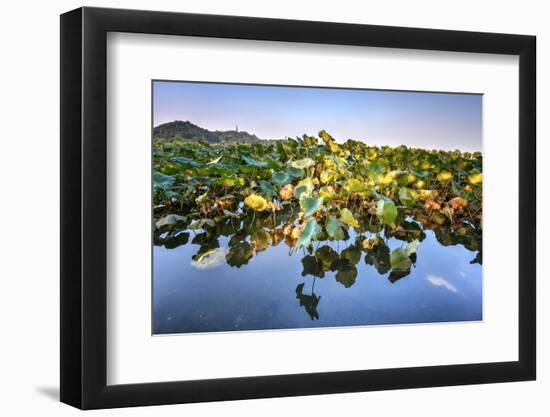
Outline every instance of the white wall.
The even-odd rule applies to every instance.
[[[75,415],[78,411],[57,402],[58,386],[58,365],[59,181],[59,122],[59,14],[82,5],[79,1],[62,0],[55,3],[33,1],[3,2],[1,23],[1,121],[0,181],[1,280],[6,283],[0,296],[0,315],[2,322],[2,342],[0,346],[0,409],[3,415]],[[550,85],[543,73],[549,74],[550,28],[543,1],[463,1],[451,3],[439,1],[333,1],[329,2],[286,0],[264,2],[251,0],[153,1],[88,1],[85,5],[320,20],[407,26],[533,34],[538,36],[539,213],[547,207],[548,194],[542,195],[545,180],[550,180],[550,168],[541,164],[544,155],[549,155],[549,144],[541,139],[549,134],[549,123],[542,119],[550,93]],[[550,288],[542,266],[549,244],[541,239],[539,246],[539,362],[537,382],[382,392],[158,407],[97,412],[93,415],[182,415],[206,416],[222,414],[230,416],[296,414],[331,416],[336,414],[429,416],[516,415],[543,416],[549,413],[550,367],[546,355],[549,350],[550,329],[545,320],[550,316],[550,302],[543,303],[550,295]],[[539,214],[539,236],[548,235],[550,222]]]

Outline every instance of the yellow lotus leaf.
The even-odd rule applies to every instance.
[[[357,220],[354,217],[352,213],[349,209],[345,208],[344,207],[341,211],[341,221],[346,224],[356,228],[359,228],[359,224]]]
[[[438,193],[436,190],[432,190],[420,189],[422,190],[418,190],[418,196],[417,198],[423,201],[431,199],[435,199],[433,198],[437,197]]]
[[[447,182],[453,179],[453,175],[451,172],[447,171],[442,171],[437,175],[437,179],[442,182]]]
[[[268,206],[267,202],[264,198],[260,196],[255,194],[252,194],[245,198],[244,203],[249,207],[256,211],[261,211],[265,210]]]
[[[334,177],[335,173],[334,171],[329,169],[330,170],[323,170],[320,175],[320,179],[322,183],[326,184],[331,181]]]
[[[320,188],[319,193],[319,195],[327,200],[328,200],[332,199],[335,195],[335,192],[334,187],[333,187],[329,185],[328,186],[324,186]]]
[[[473,173],[475,174],[470,174],[468,177],[468,181],[473,184],[477,184],[482,182],[482,173]]]

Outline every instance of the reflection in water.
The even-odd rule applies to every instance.
[[[316,295],[313,291],[315,280],[314,278],[311,293],[311,295],[305,294],[304,295],[303,291],[305,283],[298,284],[296,288],[296,297],[299,301],[300,306],[303,306],[308,314],[312,320],[319,319],[319,315],[317,311],[317,306],[321,298],[321,297]]]
[[[443,278],[431,275],[428,275],[426,279],[432,284],[436,286],[440,286],[445,288],[450,291],[456,293],[457,291],[456,287]]]
[[[345,233],[343,240],[333,240],[322,231],[314,243],[296,250],[296,236],[291,232],[299,213],[290,206],[278,212],[262,216],[251,215],[242,220],[230,217],[215,223],[198,225],[181,223],[176,226],[155,231],[154,313],[155,333],[222,331],[241,329],[261,329],[466,320],[481,320],[481,227],[467,222],[438,226],[415,221],[409,215],[396,229],[365,223],[360,231],[342,229]],[[448,296],[434,296],[425,283],[434,288],[446,288]],[[305,323],[293,309],[296,303],[308,319]],[[478,277],[470,284],[463,276],[466,267],[468,276]],[[374,278],[384,278],[389,286],[384,286]],[[410,278],[405,286],[400,284],[405,278]],[[459,291],[466,284],[474,286]]]

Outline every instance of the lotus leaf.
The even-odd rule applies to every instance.
[[[266,200],[262,197],[258,195],[252,194],[247,197],[246,197],[244,201],[246,205],[256,211],[261,211],[265,210],[268,206],[268,204]]]
[[[297,240],[295,248],[298,249],[302,247],[306,247],[310,245],[312,241],[316,239],[317,236],[320,231],[320,228],[317,222],[314,218],[311,218],[306,221],[304,226],[300,233],[300,234]]]
[[[290,163],[291,167],[298,169],[305,169],[315,165],[315,161],[310,158],[305,158],[303,159],[294,161]]]
[[[345,238],[344,230],[343,229],[342,222],[338,219],[333,216],[329,216],[329,218],[327,224],[325,228],[329,236],[335,240],[344,240]]]
[[[342,222],[346,224],[355,228],[359,228],[359,224],[357,220],[354,217],[352,213],[349,209],[345,208],[344,207],[341,211],[341,218]]]
[[[323,202],[323,198],[319,197],[309,197],[305,196],[300,199],[300,205],[303,210],[302,217],[307,217],[312,215],[316,213],[322,206]]]
[[[302,195],[309,196],[310,196],[313,191],[314,187],[313,181],[312,178],[308,177],[298,182],[294,190],[294,193],[295,197],[299,199]]]
[[[398,213],[395,203],[391,200],[386,198],[381,198],[378,202],[376,208],[376,214],[382,223],[387,225],[391,225],[393,226]]]
[[[271,179],[273,183],[279,186],[283,186],[291,182],[292,179],[290,175],[286,172],[285,172],[280,171],[273,174]]]

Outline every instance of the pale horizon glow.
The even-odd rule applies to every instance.
[[[470,151],[482,151],[482,94],[416,92],[335,88],[295,87],[192,82],[153,81],[153,126],[177,120],[188,121],[205,129],[226,131],[238,128],[262,139],[280,139],[305,135],[316,135],[323,128],[340,143],[349,139],[360,140],[372,145],[406,146],[419,148]]]

